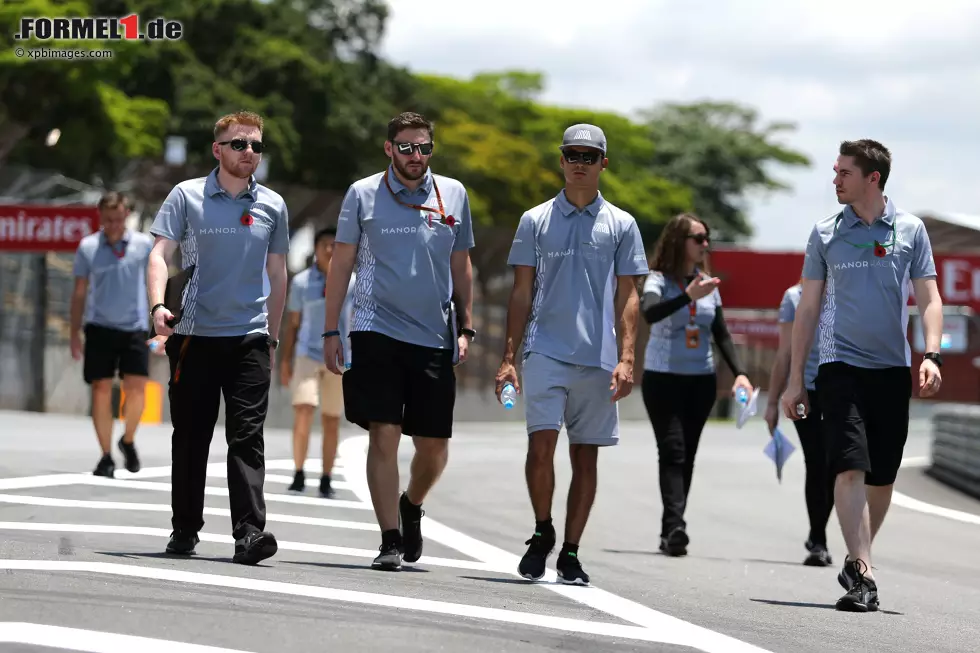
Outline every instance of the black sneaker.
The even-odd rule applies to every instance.
[[[845,567],[849,567],[849,575],[856,579],[847,593],[836,602],[836,609],[840,611],[863,612],[873,612],[879,610],[879,603],[876,582],[865,577],[867,567],[862,561],[852,561],[845,563]]]
[[[186,533],[174,531],[171,536],[166,548],[166,552],[170,554],[185,555],[194,555],[196,544],[201,541],[196,533]]]
[[[407,493],[402,493],[399,503],[399,524],[402,535],[402,550],[405,562],[414,563],[421,557],[423,548],[423,540],[421,530],[421,518],[425,514],[421,507],[413,504],[408,500]]]
[[[118,442],[118,447],[124,457],[125,467],[130,473],[136,473],[140,471],[141,467],[140,461],[134,443],[125,443],[122,436]]]
[[[331,499],[336,498],[336,493],[331,484],[331,480],[330,476],[322,475],[320,481],[319,493],[322,498]]]
[[[590,585],[590,577],[583,569],[577,554],[569,552],[561,552],[556,563],[557,572],[557,576],[560,583],[565,584],[588,586]]]
[[[803,563],[806,566],[811,566],[824,567],[833,564],[832,558],[829,553],[825,545],[812,542],[808,539],[804,546],[808,549],[809,554]]]
[[[527,550],[520,562],[518,571],[521,576],[529,580],[538,581],[545,575],[547,559],[553,550],[556,542],[555,532],[536,532],[525,544],[529,545]]]
[[[689,538],[683,527],[676,527],[665,537],[661,537],[660,551],[672,557],[687,556],[687,546],[689,543]]]
[[[297,470],[294,475],[293,483],[289,486],[288,491],[302,493],[305,489],[305,474],[303,470]]]
[[[852,562],[850,561],[848,556],[845,556],[843,568],[838,575],[838,583],[846,590],[850,590],[857,581],[858,577],[854,572],[852,568]]]
[[[93,472],[93,475],[110,478],[114,478],[115,464],[110,454],[106,453],[102,457]]]
[[[233,562],[246,565],[254,565],[261,561],[271,557],[277,552],[278,547],[274,534],[267,532],[251,531],[243,538],[236,541]]]
[[[393,531],[382,532],[382,543],[379,549],[379,554],[372,562],[372,568],[388,571],[395,571],[400,570],[402,559],[402,546],[401,537],[399,531]]]

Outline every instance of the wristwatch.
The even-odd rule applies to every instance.
[[[270,337],[268,337],[268,341],[270,348],[275,349],[278,347],[279,341],[278,339],[274,339]]]
[[[468,337],[472,341],[474,341],[476,337],[476,331],[470,328],[461,328],[459,330],[460,334]]]
[[[924,354],[924,359],[932,360],[936,365],[938,367],[942,367],[943,363],[941,355],[937,352],[929,352]]]

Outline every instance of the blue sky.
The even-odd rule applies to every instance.
[[[893,153],[893,172],[886,191],[900,207],[913,212],[929,210],[980,215],[980,185],[974,184],[980,165],[980,2],[945,0],[931,2],[823,0],[819,3],[767,0],[672,0],[609,0],[599,3],[576,0],[499,0],[491,5],[440,0],[389,0],[392,10],[383,47],[386,57],[413,70],[467,77],[478,71],[510,69],[538,70],[547,76],[546,102],[608,109],[627,114],[665,101],[730,100],[756,107],[765,121],[796,121],[798,128],[782,140],[811,157],[811,169],[792,173],[777,169],[776,176],[792,185],[792,190],[768,197],[749,198],[748,211],[756,233],[750,243],[760,249],[801,250],[814,221],[836,210],[832,169],[840,140],[867,137],[882,141]]]

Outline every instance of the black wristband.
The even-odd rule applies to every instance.
[[[156,304],[151,308],[150,312],[151,318],[155,313],[155,312],[158,308],[162,307],[166,308],[164,303],[159,303],[157,304]]]
[[[341,333],[337,330],[331,330],[323,333],[321,337],[324,338],[336,336],[339,337]]]

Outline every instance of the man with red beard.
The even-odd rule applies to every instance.
[[[226,404],[227,474],[236,563],[255,564],[277,552],[275,536],[265,531],[266,513],[264,498],[264,425],[268,409],[272,367],[285,303],[287,284],[286,257],[289,245],[287,210],[283,197],[255,181],[254,174],[264,150],[261,117],[248,111],[224,116],[215,125],[212,152],[219,164],[208,176],[182,182],[173,189],[159,211],[150,230],[157,238],[149,259],[148,280],[150,311],[156,333],[167,337],[166,350],[171,366],[170,389],[172,436],[172,535],[166,551],[176,554],[193,554],[202,527],[207,461],[222,393]],[[179,245],[185,281],[177,317],[164,304],[169,262]]]
[[[367,478],[382,536],[381,550],[371,566],[391,570],[400,569],[402,560],[415,563],[422,556],[421,504],[445,468],[452,431],[456,388],[454,364],[465,361],[472,330],[472,272],[469,250],[475,246],[467,192],[458,180],[431,173],[428,164],[434,148],[432,125],[420,114],[404,113],[390,121],[384,148],[392,163],[386,170],[353,183],[345,196],[338,219],[335,246],[327,279],[324,358],[328,370],[340,375],[345,362],[338,322],[355,262],[357,270],[353,291],[353,317],[349,329],[351,367],[342,377],[346,419],[369,431],[370,443],[367,456]],[[398,446],[402,434],[412,436],[415,451],[408,488],[399,498]]]

